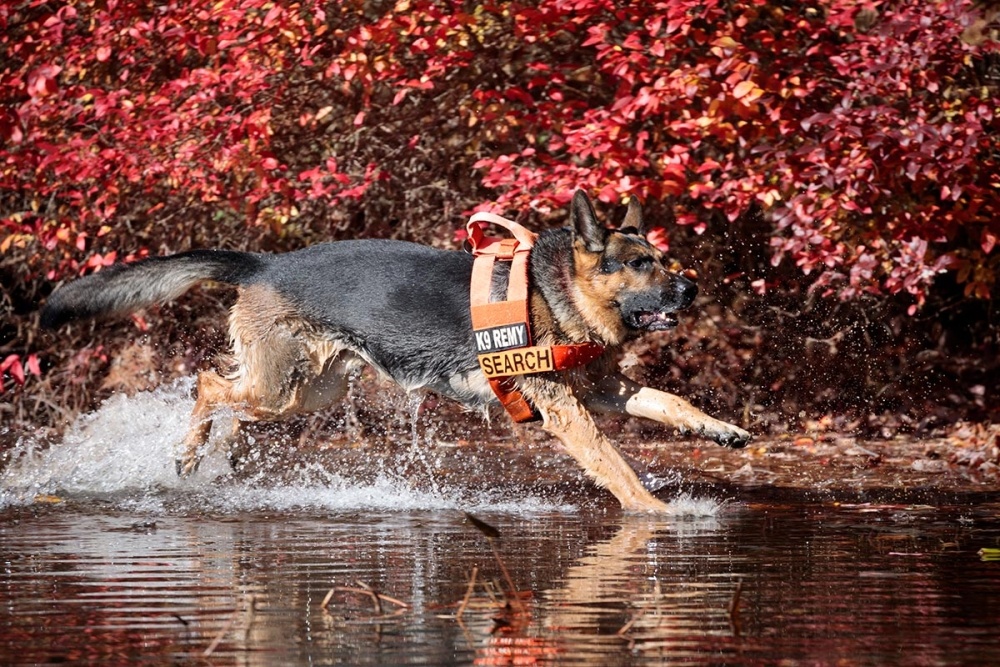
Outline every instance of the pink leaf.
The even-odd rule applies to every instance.
[[[648,232],[646,238],[649,243],[663,252],[669,252],[669,238],[666,229],[663,227],[655,227]]]
[[[19,355],[15,354],[10,354],[0,365],[0,373],[5,372],[9,373],[18,385],[24,385],[25,378],[24,371]]]
[[[992,231],[984,230],[982,234],[981,244],[984,254],[989,254],[994,248],[997,241],[997,237]]]
[[[742,81],[736,85],[733,91],[734,98],[741,99],[749,95],[757,86],[751,81]]]
[[[28,357],[26,367],[27,369],[32,375],[39,376],[41,375],[40,366],[39,360],[37,354],[32,353]]]

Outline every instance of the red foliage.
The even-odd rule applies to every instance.
[[[0,252],[21,251],[29,280],[91,270],[115,261],[138,226],[147,225],[138,245],[150,244],[149,219],[166,226],[189,215],[231,217],[280,231],[326,218],[336,202],[360,200],[380,187],[378,200],[394,200],[393,219],[405,219],[421,185],[437,182],[465,188],[505,209],[530,208],[543,213],[563,205],[576,187],[585,187],[609,203],[631,193],[671,203],[678,223],[702,231],[711,215],[738,223],[750,208],[761,207],[771,224],[772,262],[793,261],[819,291],[849,299],[864,293],[910,293],[919,307],[939,273],[951,271],[970,297],[989,298],[1000,270],[1000,71],[997,12],[969,0],[776,2],[555,0],[477,4],[428,0],[399,0],[393,3],[248,0],[149,3],[132,0],[80,0],[72,4],[30,1],[0,5]],[[480,187],[460,180],[478,169]],[[666,247],[668,234],[660,229],[653,240]]]
[[[5,375],[9,375],[17,385],[24,385],[26,378],[25,371],[33,375],[37,376],[41,375],[39,360],[36,354],[32,354],[23,360],[18,354],[9,354],[0,364],[0,392],[3,392],[5,387],[3,379]]]
[[[132,197],[141,196],[139,214],[154,215],[167,197],[187,202],[217,202],[257,216],[261,206],[276,205],[287,212],[297,195],[316,197],[333,194],[319,182],[348,183],[353,179],[337,172],[334,158],[301,173],[288,173],[270,150],[274,107],[281,102],[287,82],[281,72],[303,65],[313,36],[327,25],[320,5],[284,7],[265,1],[226,1],[194,5],[176,2],[157,4],[111,0],[63,5],[35,2],[17,8],[6,2],[0,9],[4,60],[9,64],[0,81],[0,138],[4,140],[2,188],[21,197],[6,199],[3,212],[4,246],[37,242],[48,252],[75,247],[84,252],[90,238],[102,235],[137,211]],[[110,264],[116,257],[105,255],[84,261],[84,268]]]
[[[936,275],[954,268],[968,295],[987,298],[997,280],[998,257],[993,251],[1000,228],[1000,82],[996,14],[987,23],[981,8],[969,2],[914,2],[765,3],[679,2],[636,3],[628,8],[597,1],[543,3],[538,10],[521,10],[517,38],[527,43],[559,43],[558,25],[587,36],[571,56],[539,67],[537,78],[523,77],[524,86],[480,92],[485,100],[500,100],[529,148],[480,160],[487,185],[504,189],[504,205],[559,205],[574,185],[582,183],[610,201],[629,191],[647,198],[677,197],[679,224],[703,224],[704,211],[716,210],[734,222],[755,203],[765,209],[774,223],[773,263],[789,257],[807,274],[819,274],[812,285],[849,299],[863,292],[910,292],[920,305]]]
[[[667,1],[625,5],[599,0],[551,0],[524,7],[514,3],[484,4],[467,13],[461,3],[400,0],[392,10],[371,17],[359,4],[278,3],[262,0],[159,4],[112,0],[59,6],[38,2],[0,8],[5,70],[0,82],[3,189],[22,195],[3,207],[4,246],[36,240],[49,252],[62,245],[86,249],[88,238],[115,224],[124,197],[140,194],[228,205],[256,220],[265,214],[287,220],[301,200],[359,197],[389,164],[369,164],[363,173],[342,173],[337,155],[306,162],[273,151],[276,116],[295,113],[301,126],[315,125],[332,113],[351,113],[356,127],[366,124],[376,103],[405,104],[408,95],[432,95],[464,68],[493,74],[472,82],[461,108],[439,110],[459,115],[481,140],[495,143],[475,164],[504,207],[561,205],[576,186],[588,187],[608,202],[632,191],[646,198],[678,198],[678,223],[700,225],[705,211],[718,210],[734,221],[755,202],[767,208],[775,224],[774,262],[786,257],[845,298],[864,291],[911,292],[920,302],[936,273],[955,268],[971,294],[987,296],[995,280],[998,209],[997,88],[984,85],[981,63],[994,63],[999,49],[981,10],[970,1],[798,3]],[[295,87],[314,87],[318,81],[354,97],[350,108],[288,109]],[[114,259],[104,255],[85,264],[94,267]]]
[[[354,125],[365,125],[375,96],[387,89],[393,105],[448,84],[456,68],[485,68],[484,59],[512,53],[502,75],[478,81],[456,113],[500,147],[475,162],[487,186],[502,189],[501,206],[559,206],[579,184],[612,201],[625,193],[680,198],[679,223],[698,225],[701,210],[718,210],[734,221],[755,202],[769,209],[775,224],[775,262],[787,256],[845,298],[863,291],[909,291],[921,301],[935,273],[955,268],[971,294],[987,296],[994,280],[997,227],[997,89],[981,86],[975,63],[998,53],[980,11],[970,2],[830,2],[784,8],[766,3],[656,2],[624,7],[598,0],[482,5],[469,14],[454,3],[400,1],[392,11],[370,18],[345,2],[332,17],[319,2],[279,5],[263,0],[230,0],[193,7],[185,3],[88,2],[56,8],[46,2],[0,9],[6,69],[2,81],[3,188],[22,194],[22,207],[4,207],[5,246],[34,237],[49,252],[64,243],[85,249],[88,237],[115,223],[123,195],[138,192],[228,204],[257,220],[264,210],[286,219],[300,200],[361,196],[386,165],[370,164],[361,175],[341,173],[336,155],[302,165],[271,150],[276,114],[288,114],[289,88],[323,80],[357,97]],[[301,125],[318,124],[335,109],[330,105],[298,114]]]

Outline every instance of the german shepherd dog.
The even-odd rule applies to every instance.
[[[345,396],[349,375],[366,362],[407,390],[426,388],[483,411],[498,402],[478,365],[470,313],[471,254],[390,240],[350,240],[320,244],[284,254],[263,254],[218,250],[197,250],[113,266],[56,289],[41,313],[42,326],[54,327],[72,319],[120,314],[175,298],[202,280],[238,285],[238,297],[228,319],[233,365],[228,375],[203,370],[197,378],[197,399],[177,471],[189,475],[199,464],[217,409],[229,407],[237,415],[226,447],[237,438],[242,421],[277,420],[326,407]],[[555,436],[597,484],[607,488],[627,511],[667,511],[667,505],[654,497],[595,423],[591,411],[639,416],[733,447],[743,447],[751,436],[745,430],[708,416],[678,396],[638,385],[617,371],[613,352],[626,341],[646,332],[665,330],[677,325],[677,312],[689,306],[698,292],[695,283],[664,268],[664,255],[646,241],[640,205],[633,196],[620,229],[602,227],[586,194],[578,190],[571,203],[571,227],[541,232],[528,258],[530,327],[537,345],[592,342],[607,346],[604,355],[587,365],[567,371],[515,376],[516,385],[541,415],[543,429]],[[492,293],[503,299],[507,279],[498,263]]]

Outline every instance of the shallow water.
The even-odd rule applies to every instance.
[[[674,515],[656,518],[622,515],[607,496],[589,486],[518,483],[536,477],[529,461],[514,460],[484,485],[421,484],[413,480],[442,462],[371,461],[375,473],[359,478],[306,463],[280,476],[228,476],[225,461],[210,459],[194,478],[180,482],[173,473],[173,446],[190,405],[184,391],[175,389],[113,401],[78,424],[58,446],[36,452],[28,442],[0,477],[0,664],[125,664],[166,662],[228,665],[571,664],[611,665],[718,664],[1000,665],[1000,562],[981,558],[979,549],[1000,547],[1000,502],[956,503],[954,497],[921,505],[852,504],[808,497],[752,500],[674,497]],[[493,543],[466,515],[467,511],[498,530]]]

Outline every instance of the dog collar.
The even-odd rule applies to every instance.
[[[603,354],[604,346],[592,343],[543,346],[533,344],[530,325],[528,274],[528,256],[538,236],[515,222],[491,213],[481,212],[473,215],[467,224],[468,239],[474,259],[470,292],[471,314],[479,364],[492,389],[513,420],[518,423],[538,420],[539,414],[517,387],[513,378],[518,375],[565,370],[589,363]],[[498,261],[511,263],[506,300],[490,302],[494,265]],[[512,238],[486,237],[480,222],[492,223],[509,231]]]

